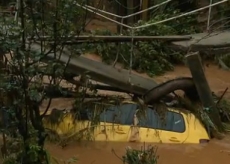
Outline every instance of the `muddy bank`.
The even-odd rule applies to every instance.
[[[193,163],[200,164],[206,164],[204,163],[215,164],[219,163],[222,164],[229,164],[230,160],[230,135],[221,141],[213,140],[207,145],[174,145],[160,144],[156,145],[158,148],[158,155],[160,156],[158,164],[195,164]],[[120,164],[123,162],[112,152],[112,148],[120,158],[125,152],[125,148],[128,146],[140,149],[143,144],[139,143],[119,143],[113,142],[115,143],[97,142],[83,142],[81,143],[75,143],[63,149],[55,145],[49,144],[46,146],[53,156],[60,159],[67,159],[75,156],[79,159],[78,164],[102,164],[106,163],[113,164]]]

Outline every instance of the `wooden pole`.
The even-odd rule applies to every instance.
[[[118,36],[112,36],[94,35],[95,36],[79,35],[81,36],[63,37],[58,38],[61,40],[61,39],[69,41],[77,40],[78,41],[88,40],[93,41],[113,41],[113,42],[116,41],[122,42],[129,41],[129,42],[133,40],[136,41],[151,41],[155,40],[170,41],[177,41],[188,40],[192,39],[192,36],[188,35],[180,36],[180,35],[162,36],[124,36],[126,35],[121,36],[117,35]],[[35,40],[50,41],[54,41],[54,39],[50,36],[41,36],[38,38],[32,38]],[[29,37],[28,40],[30,39]]]
[[[127,2],[128,10],[127,14],[129,15],[134,13],[135,11],[133,7],[134,7],[134,1],[132,0],[128,0]],[[128,18],[127,23],[132,24],[134,23],[134,16]]]
[[[135,13],[140,11],[140,7],[136,7],[139,6],[140,6],[140,0],[133,0],[134,2],[133,1],[134,13]],[[140,18],[140,14],[133,16],[134,20],[134,24],[135,23],[139,21],[141,17]]]
[[[117,13],[115,14],[122,16],[128,15],[127,14],[127,1],[125,0],[117,0]],[[122,20],[121,18],[117,18],[117,22],[118,21],[122,23],[127,24],[127,20]],[[117,25],[117,32],[120,32],[121,30],[121,26],[119,25]],[[123,27],[124,29],[126,28],[124,27]]]
[[[142,3],[142,10],[147,9],[149,6],[149,0],[143,0]],[[142,15],[142,20],[147,21],[148,19],[148,13],[150,12],[147,11],[145,12],[143,12]]]
[[[223,132],[224,131],[224,127],[223,126],[219,115],[219,111],[218,111],[214,102],[210,88],[204,73],[203,66],[200,57],[199,52],[195,52],[187,55],[186,56],[187,63],[193,78],[197,91],[204,108],[213,122],[217,127],[216,127],[219,132]],[[213,136],[218,138],[220,138],[217,136]],[[217,134],[212,134],[215,135]]]

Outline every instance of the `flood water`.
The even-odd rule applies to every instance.
[[[170,144],[172,145],[162,144],[155,144],[158,148],[157,154],[159,155],[159,160],[158,164],[207,164],[205,163],[212,164],[230,164],[230,135],[223,140],[219,141],[213,140],[209,143],[205,145],[188,145],[182,144],[178,145]],[[75,156],[78,158],[78,164],[123,164],[122,160],[116,156],[122,157],[125,153],[125,148],[128,146],[134,148],[141,149],[144,144],[142,143],[134,143],[98,142],[82,142],[80,143],[76,143],[69,145],[63,149],[56,145],[50,145],[52,144],[46,145],[51,154],[56,158],[65,160]],[[146,144],[146,148],[148,144]],[[115,156],[114,151],[116,154]]]
[[[158,164],[207,164],[205,163],[214,164],[230,164],[230,135],[223,140],[211,140],[209,144],[203,145],[184,145],[186,144],[176,145],[158,144],[158,155],[160,156]],[[139,149],[143,146],[143,143],[127,143],[89,142],[85,142],[83,143],[76,143],[69,145],[63,149],[56,145],[48,144],[47,147],[50,151],[53,156],[59,159],[67,159],[75,156],[79,159],[78,164],[120,164],[123,162],[112,152],[112,148],[120,158],[125,152],[125,148],[128,146]],[[205,68],[205,73],[209,84],[212,91],[213,91],[219,95],[221,95],[227,87],[230,87],[230,72],[219,69],[217,65],[213,64],[208,64],[210,66]],[[189,69],[184,66],[176,66],[174,71],[170,72],[158,77],[153,78],[158,82],[161,82],[178,77],[191,76]],[[224,98],[230,99],[229,89]],[[64,103],[64,102],[59,101],[60,105]],[[55,101],[56,105],[59,104]]]

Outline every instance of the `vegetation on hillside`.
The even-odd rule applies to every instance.
[[[167,71],[173,70],[173,64],[180,64],[184,62],[184,53],[176,51],[169,47],[169,44],[161,41],[154,41],[150,42],[123,43],[118,44],[114,43],[104,43],[87,45],[87,47],[84,46],[86,51],[98,54],[102,57],[103,61],[110,64],[114,64],[118,62],[124,65],[125,69],[130,67],[130,56],[133,52],[132,63],[132,69],[141,72],[147,72],[151,76],[158,75],[163,73]],[[146,28],[137,29],[133,31],[131,30],[125,30],[121,33],[124,35],[143,36],[153,36],[176,35],[185,35],[199,32],[196,19],[196,15],[179,18],[172,22],[163,23],[154,25]],[[169,8],[161,14],[154,13],[148,22],[140,21],[133,26],[143,25],[160,21],[171,17],[180,13],[181,11]],[[93,35],[115,35],[108,31],[101,31],[97,30],[92,32]],[[133,50],[131,53],[131,48],[133,45]]]
[[[84,52],[91,52],[101,56],[103,61],[110,64],[121,63],[126,69],[131,67],[138,72],[146,72],[149,76],[159,75],[167,71],[173,70],[173,65],[178,64],[184,63],[184,56],[187,52],[180,52],[170,47],[167,42],[155,41],[150,42],[121,43],[109,43],[93,44],[84,46]],[[115,35],[146,36],[153,36],[176,35],[188,35],[197,33],[205,31],[207,24],[206,20],[204,23],[199,23],[198,17],[203,16],[207,21],[207,14],[202,14],[198,12],[193,14],[178,18],[167,22],[161,23],[145,28],[135,29],[133,32],[130,28],[129,30],[123,28],[122,32],[115,33],[98,29],[98,30],[91,31],[91,35]],[[189,11],[195,10],[198,2],[194,0],[183,2],[179,1],[174,1],[160,7],[150,12],[150,19],[146,22],[141,20],[136,23],[131,25],[136,27],[142,25],[159,22],[159,21],[179,15]],[[229,5],[224,4],[216,7],[217,11],[212,18],[210,24],[210,32],[218,30],[224,30],[229,28],[228,14],[229,14]],[[159,4],[165,0],[154,1],[150,2],[153,4]],[[205,58],[216,59],[214,56],[210,56],[206,54]],[[132,55],[132,63],[130,66],[131,53]]]

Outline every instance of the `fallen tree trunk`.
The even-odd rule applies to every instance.
[[[37,90],[40,91],[44,91],[47,97],[52,98],[62,98],[60,97],[68,98],[72,98],[76,97],[77,92],[72,90],[68,88],[63,87],[59,88],[51,86],[50,87],[48,83],[47,85],[49,86],[42,87]],[[94,84],[92,85],[91,85],[90,89],[101,90],[110,91],[126,93],[126,91],[124,90],[119,89],[115,87],[104,85]],[[80,85],[81,86],[85,86],[81,82],[73,80],[74,81],[70,81],[74,84]],[[96,95],[95,96],[96,98]]]
[[[182,78],[179,78],[167,81],[167,82],[160,84],[148,91],[144,96],[144,101],[146,104],[150,104],[153,102],[159,101],[161,99],[170,93],[175,91],[178,90],[183,90],[188,98],[191,100],[199,100],[199,98],[198,94],[196,90],[196,87],[194,83],[192,78],[186,77]]]
[[[87,41],[85,40],[91,41],[95,41],[112,42],[132,42],[132,40],[135,41],[151,41],[155,40],[168,41],[181,41],[188,40],[192,39],[192,37],[188,35],[182,36],[178,35],[172,36],[123,36],[112,36],[96,35],[92,36],[86,35],[85,36],[67,37],[63,37],[58,39],[69,41]],[[50,41],[54,41],[53,37],[49,36],[41,36],[35,40]]]
[[[50,86],[48,86],[44,88],[40,88],[41,92],[43,89],[44,91],[47,97],[52,98],[76,98],[77,92],[75,91],[73,91],[68,88],[63,88],[65,87],[59,88],[60,89]],[[105,97],[101,94],[96,94],[96,95],[93,93],[86,93],[85,98],[90,98],[101,97]],[[100,85],[98,87],[101,87],[105,90],[109,90],[114,88],[109,86],[104,86]],[[98,86],[94,86],[96,87]],[[121,97],[120,95],[119,97]]]
[[[185,41],[176,41],[172,42],[170,47],[174,48],[176,50],[181,50],[186,52],[191,51],[196,52],[194,51],[204,52],[208,52],[208,54],[215,54],[219,55],[221,52],[225,53],[230,51],[229,46],[230,48],[230,44],[229,40],[230,34],[228,30],[224,31],[222,31],[210,33],[200,33],[192,35],[192,39]]]
[[[81,56],[72,56],[70,61],[69,59],[71,55],[69,51],[65,50],[64,50],[59,60],[55,59],[53,53],[49,53],[45,58],[44,61],[51,60],[56,60],[64,64],[68,64],[67,69],[70,73],[77,74],[86,74],[92,78],[92,79],[115,87],[125,91],[131,93],[139,95],[143,95],[143,94],[157,85],[157,84],[154,80],[147,78],[142,77],[138,75],[132,74],[129,73],[129,70],[121,69],[117,69],[113,67],[100,62],[94,61]],[[31,49],[39,52],[40,50],[40,45],[36,44],[34,44],[30,46],[33,48]]]

